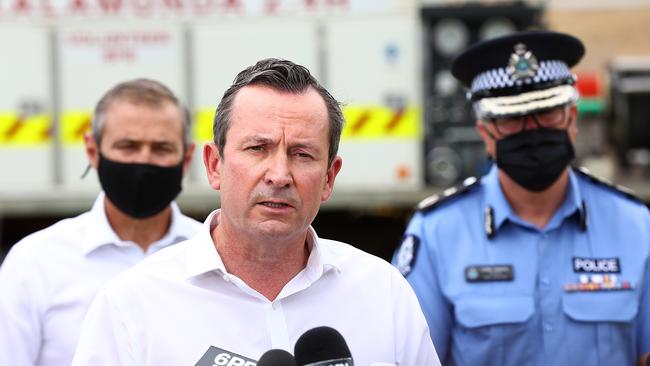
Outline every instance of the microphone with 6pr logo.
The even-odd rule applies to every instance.
[[[294,353],[297,366],[355,366],[349,349],[342,335],[336,330],[330,327],[320,326],[309,330],[299,337],[294,348]]]

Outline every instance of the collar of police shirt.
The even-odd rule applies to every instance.
[[[497,233],[503,223],[508,220],[522,226],[540,230],[535,226],[520,219],[512,209],[505,196],[498,179],[498,167],[494,164],[489,172],[481,181],[485,188],[485,206],[493,208],[493,219],[494,227]],[[548,231],[559,227],[564,219],[574,214],[578,211],[582,210],[582,197],[578,182],[574,172],[569,167],[569,182],[564,200],[560,207],[547,224],[542,231]]]
[[[114,245],[121,247],[138,246],[134,242],[121,240],[116,234],[112,228],[105,213],[105,207],[104,202],[105,194],[102,190],[96,199],[90,211],[91,215],[88,224],[89,228],[85,232],[85,236],[81,242],[83,255],[88,255],[99,248],[105,245]],[[171,202],[171,208],[172,212],[171,217],[171,223],[168,231],[162,238],[153,243],[149,246],[146,254],[155,252],[162,248],[188,238],[181,235],[187,230],[183,230],[181,220],[182,215],[178,206],[175,202]]]

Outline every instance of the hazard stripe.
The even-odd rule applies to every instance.
[[[341,139],[378,139],[383,138],[416,139],[420,138],[422,133],[420,118],[420,109],[415,106],[398,109],[389,108],[384,106],[369,106],[351,105],[343,108],[345,123]],[[194,130],[194,137],[197,142],[213,141],[213,123],[215,111],[213,107],[207,107],[198,110]]]
[[[352,139],[374,139],[387,138],[416,139],[421,137],[420,114],[419,108],[412,106],[405,108],[394,109],[383,106],[346,106],[343,111],[346,123],[343,130],[342,137],[343,140]]]
[[[345,123],[341,139],[368,139],[389,138],[416,139],[421,136],[420,111],[418,107],[412,106],[401,109],[394,109],[383,106],[369,106],[351,105],[343,108]],[[49,142],[52,137],[52,125],[50,116],[43,114],[21,118],[15,113],[0,113],[0,145],[31,145]],[[86,132],[90,131],[92,115],[91,110],[66,110],[61,117],[61,141],[66,145],[79,145],[83,143],[83,137]],[[193,131],[195,142],[207,142],[213,140],[213,122],[215,110],[212,106],[197,110]]]
[[[43,114],[39,114],[27,116],[22,116],[12,112],[0,112],[0,146],[6,147],[21,146],[32,146],[50,143],[52,138],[52,124],[50,116]]]
[[[91,127],[92,113],[88,110],[68,110],[63,113],[61,120],[61,138],[64,145],[79,145],[84,143],[84,134],[90,131]]]
[[[209,142],[213,141],[213,122],[215,113],[215,109],[213,106],[208,108],[203,108],[198,110],[196,114],[196,119],[194,125],[194,130],[193,135],[196,142],[202,143]]]

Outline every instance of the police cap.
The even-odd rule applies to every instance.
[[[570,35],[548,31],[525,31],[479,42],[467,49],[454,60],[451,70],[452,74],[469,90],[468,97],[473,103],[478,116],[484,118],[493,118],[526,115],[531,113],[564,105],[577,100],[578,94],[574,86],[576,78],[569,69],[580,61],[585,51],[582,41]]]

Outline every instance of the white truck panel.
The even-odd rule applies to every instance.
[[[0,48],[2,55],[0,62],[0,79],[3,85],[0,89],[0,113],[7,114],[28,116],[35,113],[50,113],[52,106],[51,95],[50,61],[50,34],[48,28],[23,25],[0,25]],[[21,191],[28,192],[33,189],[42,189],[53,184],[53,147],[51,139],[47,142],[25,145],[0,144],[0,166],[2,170],[0,177],[0,189],[6,192]]]
[[[325,48],[327,57],[326,64],[328,85],[333,95],[347,105],[375,106],[387,106],[393,108],[420,107],[417,60],[418,35],[416,19],[403,16],[379,16],[373,17],[351,16],[329,20],[327,24]],[[343,168],[337,180],[337,188],[341,190],[354,189],[377,189],[400,190],[420,188],[422,180],[422,170],[421,135],[403,138],[388,135],[377,138],[367,138],[362,135],[357,138],[345,138],[341,144],[341,154],[344,160]]]

